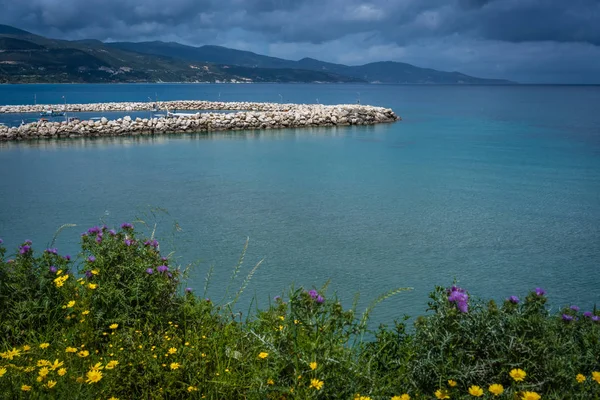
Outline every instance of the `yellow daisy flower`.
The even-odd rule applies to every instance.
[[[524,370],[520,369],[512,369],[509,374],[513,380],[518,381],[516,382],[522,381],[524,380],[526,376],[526,372]]]

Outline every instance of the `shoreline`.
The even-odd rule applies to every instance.
[[[28,105],[0,106],[0,113],[39,113],[50,110],[59,111],[66,111],[65,121],[48,121],[42,120],[15,127],[0,126],[0,141],[13,141],[37,139],[122,136],[169,134],[233,130],[277,129],[292,128],[362,125],[396,122],[402,119],[389,108],[355,104],[330,105],[312,104],[290,104],[247,102],[220,102],[185,100],[186,101],[147,102],[123,102],[56,105]],[[69,112],[143,111],[152,111],[155,106],[167,115],[149,118],[132,118],[128,116],[114,120],[109,120],[104,117],[93,120],[66,120]],[[235,113],[224,113],[202,112],[184,114],[171,112],[171,110],[198,110],[215,111],[220,110],[239,111]]]

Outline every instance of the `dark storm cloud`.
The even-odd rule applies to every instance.
[[[600,65],[598,50],[600,43],[600,0],[311,0],[0,0],[0,22],[57,38],[73,39],[94,38],[102,40],[172,40],[194,45],[216,44],[247,49],[276,56],[295,54],[291,58],[311,56],[332,61],[359,63],[391,58],[398,61],[423,60],[423,66],[446,69],[456,66],[468,73],[493,65],[497,77],[511,78],[510,74],[521,66],[524,72],[540,60],[527,58],[528,49],[534,53],[541,48],[560,50],[556,54],[570,54],[571,60],[589,60],[589,64]],[[555,59],[552,66],[538,67],[558,74],[570,64],[569,60]],[[520,55],[512,58],[509,54],[490,54],[486,48],[497,48]],[[582,73],[600,79],[591,66],[580,64]],[[436,48],[437,54],[424,53]],[[577,71],[578,66],[572,66],[571,71]]]

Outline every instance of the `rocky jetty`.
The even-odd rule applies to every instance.
[[[173,115],[157,118],[132,118],[128,116],[114,120],[103,118],[99,120],[80,120],[56,122],[48,121],[39,121],[15,127],[0,126],[0,141],[74,137],[94,137],[185,133],[208,131],[291,128],[329,126],[368,125],[393,122],[400,119],[391,109],[362,105],[333,105],[335,106],[267,103],[236,102],[178,101],[160,102],[161,110],[244,110],[236,113],[199,112],[189,115]],[[67,106],[67,112],[87,111],[140,111],[153,109],[154,103],[95,103],[91,104],[72,104]],[[8,113],[39,112],[50,109],[63,110],[65,106],[22,105],[18,106],[0,106],[0,112]]]

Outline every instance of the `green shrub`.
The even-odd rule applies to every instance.
[[[404,289],[393,290],[379,297],[361,316],[354,307],[345,310],[335,295],[328,295],[326,286],[319,289],[292,288],[284,298],[278,297],[268,306],[243,320],[233,307],[258,265],[252,269],[231,302],[219,305],[181,288],[187,274],[161,255],[157,241],[143,237],[126,223],[118,231],[96,226],[83,233],[78,263],[50,248],[36,256],[29,241],[19,246],[13,259],[6,259],[6,249],[0,246],[0,392],[4,398],[119,399],[167,399],[190,398],[227,399],[291,399],[296,398],[389,399],[474,398],[535,399],[538,394],[550,399],[599,399],[600,395],[600,328],[597,311],[582,313],[574,307],[562,309],[557,316],[546,311],[546,297],[540,289],[532,292],[521,302],[513,297],[501,305],[470,298],[466,290],[437,287],[431,295],[430,312],[408,327],[406,317],[391,328],[382,326],[373,332],[366,330],[371,307]],[[233,277],[240,271],[243,255]]]

